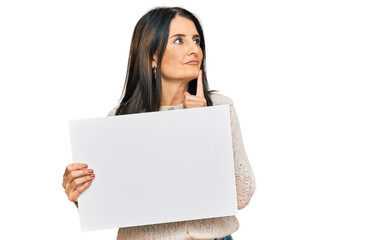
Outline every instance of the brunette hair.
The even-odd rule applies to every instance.
[[[171,20],[178,15],[193,21],[199,34],[201,39],[200,44],[203,54],[203,59],[201,65],[204,96],[207,102],[207,106],[213,105],[210,95],[213,91],[209,90],[206,74],[205,63],[206,58],[205,45],[203,30],[199,21],[193,14],[185,9],[178,7],[160,7],[152,9],[148,12],[140,19],[136,25],[133,33],[129,56],[126,78],[119,106],[115,115],[131,114],[136,113],[158,111],[160,107],[161,96],[162,92],[161,75],[161,68],[159,64],[156,71],[156,78],[154,78],[152,67],[152,60],[155,53],[157,58],[156,61],[160,64],[168,41],[170,24]],[[195,96],[197,88],[197,78],[189,81],[188,92]]]

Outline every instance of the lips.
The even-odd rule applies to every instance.
[[[200,62],[196,60],[192,60],[192,61],[187,62],[184,64],[194,65],[198,65],[199,63]]]

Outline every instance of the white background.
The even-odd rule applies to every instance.
[[[116,239],[116,229],[112,230],[80,233],[77,209],[67,198],[61,185],[65,166],[72,162],[67,121],[72,119],[105,116],[118,102],[123,86],[132,31],[139,18],[154,6],[182,6],[195,13],[203,23],[207,48],[207,64],[210,87],[233,99],[239,116],[246,150],[257,180],[257,189],[249,205],[239,212],[240,229],[233,235],[234,239],[389,239],[389,187],[388,161],[389,127],[388,88],[389,72],[389,10],[384,1],[349,1],[341,0],[311,1],[219,1],[136,1],[16,1],[0,1],[0,98],[1,122],[0,127],[1,193],[0,216],[2,223],[0,239]]]

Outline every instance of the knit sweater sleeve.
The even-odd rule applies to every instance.
[[[235,174],[237,195],[238,205],[238,209],[240,210],[247,206],[250,200],[256,189],[256,184],[255,177],[245,151],[240,128],[239,120],[232,100],[224,95],[216,93],[212,95],[212,99],[215,105],[228,104],[230,108],[231,131],[232,135],[233,150],[234,160]]]

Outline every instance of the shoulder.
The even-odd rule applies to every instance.
[[[210,95],[213,103],[213,105],[223,105],[225,104],[232,105],[233,103],[232,99],[231,99],[228,97],[222,94],[216,92],[212,92],[214,93],[210,93],[212,94]]]

